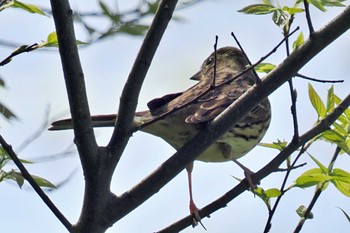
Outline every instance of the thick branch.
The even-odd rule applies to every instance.
[[[296,50],[275,69],[266,76],[258,86],[255,86],[243,95],[210,124],[208,128],[202,130],[179,150],[152,173],[133,188],[119,197],[112,197],[110,205],[110,216],[113,221],[117,221],[134,209],[154,194],[181,171],[201,153],[213,143],[246,114],[259,102],[255,101],[264,99],[294,75],[319,52],[350,28],[349,22],[350,20],[350,7],[347,7],[343,13],[325,27],[316,33],[298,49]],[[271,173],[275,166],[262,170],[256,177],[264,177]],[[243,183],[240,187],[246,190],[246,186]]]
[[[113,134],[108,146],[110,148],[113,155],[113,161],[110,165],[114,167],[118,161],[132,133],[131,129],[133,123],[134,115],[137,105],[139,95],[143,82],[158,46],[168,24],[171,18],[176,5],[178,1],[176,0],[163,0],[160,4],[149,30],[144,40],[123,90],[120,100],[120,104],[118,112],[118,117]]]
[[[64,75],[70,107],[71,114],[74,126],[75,142],[77,146],[85,175],[87,175],[86,171],[90,170],[94,170],[94,164],[96,164],[97,145],[92,127],[90,114],[84,80],[84,76],[80,62],[73,25],[73,18],[72,20],[73,13],[70,7],[68,0],[51,0],[51,4],[53,16],[55,23],[59,45],[59,49]]]

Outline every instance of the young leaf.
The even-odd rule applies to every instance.
[[[319,117],[323,117],[322,118],[326,116],[326,109],[324,104],[320,97],[314,89],[310,83],[308,85],[308,91],[310,100]]]
[[[259,143],[259,145],[265,147],[274,149],[278,149],[279,151],[283,150],[286,146],[288,142],[284,141],[280,141],[278,140],[277,142],[269,143]]]
[[[280,27],[280,28],[285,29],[285,26],[290,24],[289,23],[291,18],[291,15],[287,12],[282,10],[282,9],[278,9],[274,11],[273,10],[273,14],[272,18],[275,24]]]
[[[347,121],[348,123],[350,120],[350,108],[347,108],[344,112],[342,116],[345,115],[348,119],[349,121]],[[337,105],[342,101],[335,93],[334,96],[334,100]]]
[[[321,183],[327,182],[332,178],[328,175],[323,173],[323,171],[319,168],[313,168],[315,169],[311,169],[305,172],[295,180],[295,186],[302,188],[305,188],[317,185]]]
[[[313,219],[314,216],[312,212],[309,213],[308,216],[304,216],[307,209],[304,205],[301,205],[301,207],[300,205],[296,211],[300,218],[301,217],[305,217],[307,219]]]
[[[294,42],[293,44],[293,48],[294,50],[298,48],[304,43],[304,39],[303,32],[300,32],[299,36],[297,38]]]
[[[347,172],[341,169],[335,168],[330,175],[331,175],[332,178],[331,181],[340,192],[349,197],[350,197],[350,173]]]
[[[2,115],[7,119],[16,119],[17,117],[10,109],[1,103],[0,104],[0,114]]]
[[[296,7],[290,7],[284,6],[283,9],[283,11],[285,11],[292,15],[295,15],[293,14],[304,12],[304,9]]]
[[[326,9],[323,4],[321,0],[309,0],[310,3],[320,10],[324,12],[326,11]]]
[[[145,25],[129,24],[125,24],[121,26],[118,31],[122,33],[125,33],[131,35],[139,36],[144,35],[147,29],[148,31],[149,26]]]
[[[341,3],[342,2],[347,1],[345,0],[322,0],[322,2],[324,6],[337,7],[344,7],[347,6]]]
[[[350,222],[350,217],[342,208],[338,207],[343,213],[349,222]]]
[[[11,174],[11,178],[17,182],[17,183],[20,188],[23,186],[24,182],[24,178],[20,172],[15,172],[17,171],[12,170],[10,174]]]
[[[326,109],[327,113],[328,113],[332,112],[334,109],[335,104],[334,97],[334,87],[333,84],[329,90],[328,89],[327,100],[327,111]]]
[[[39,186],[48,188],[52,188],[56,189],[56,186],[49,181],[43,178],[38,176],[32,175],[32,176],[35,181]]]
[[[309,155],[311,158],[317,165],[322,171],[325,175],[326,174],[329,172],[327,168],[320,162],[314,157],[313,156],[309,154]]]
[[[46,45],[47,47],[52,46],[57,47],[58,45],[58,40],[56,32],[53,32],[49,34],[47,38],[47,42],[46,40],[47,44]]]
[[[279,189],[275,188],[273,188],[266,190],[265,193],[267,197],[272,198],[277,197],[281,195],[281,191]]]
[[[263,73],[268,73],[273,70],[276,66],[274,64],[268,63],[262,63],[258,64],[255,68],[256,72]]]
[[[269,4],[254,4],[247,6],[240,10],[238,10],[238,12],[247,14],[251,14],[260,15],[272,13],[276,8],[273,5]]]
[[[12,6],[15,7],[20,8],[30,13],[34,13],[42,15],[47,16],[40,8],[34,5],[30,4],[23,3],[19,1],[15,0],[14,1]]]

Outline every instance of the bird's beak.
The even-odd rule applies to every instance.
[[[193,80],[200,81],[201,73],[200,71],[198,72],[191,77],[190,80]]]

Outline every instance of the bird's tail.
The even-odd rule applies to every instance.
[[[115,125],[115,121],[117,116],[116,114],[111,114],[107,115],[98,115],[92,116],[92,123],[93,127],[112,127]],[[52,123],[51,127],[48,129],[53,131],[56,130],[64,130],[73,129],[73,126],[72,119],[62,119],[64,120],[59,120]]]
[[[95,115],[91,117],[92,121],[92,126],[95,127],[114,127],[117,118],[117,114],[109,114],[107,115]],[[62,119],[64,120],[60,120],[53,122],[49,130],[55,131],[56,130],[66,130],[73,129],[73,126],[72,119]],[[139,112],[135,113],[134,121],[133,123],[135,128],[140,126],[149,121],[153,118],[149,113],[148,111],[143,111],[145,112]]]

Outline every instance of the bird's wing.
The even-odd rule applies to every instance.
[[[210,87],[210,83],[207,81],[203,81],[196,84],[190,88],[183,92],[171,94],[166,95],[160,98],[153,99],[147,104],[149,108],[152,115],[159,117],[166,115],[174,111],[178,111],[184,107],[196,102],[201,96],[206,95]]]
[[[229,105],[241,96],[244,92],[240,89],[234,89],[226,91],[225,92],[225,88],[217,88],[211,91],[210,91],[202,97],[198,99],[198,108],[194,109],[195,111],[185,119],[186,123],[196,123],[207,122],[213,119],[226,109]]]
[[[178,97],[179,96],[183,94],[183,92],[180,92],[176,93],[168,94],[162,97],[158,98],[156,98],[148,102],[147,105],[151,112],[167,104],[171,101]]]

